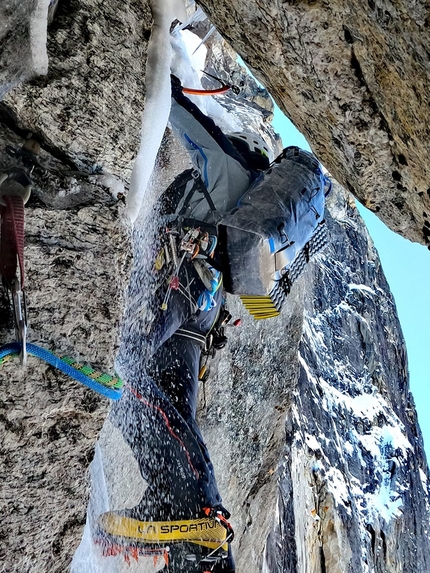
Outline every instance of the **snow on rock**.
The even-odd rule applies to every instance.
[[[175,19],[179,8],[181,8],[179,16],[184,15],[184,6],[179,6],[181,0],[166,0],[162,2],[153,0],[150,4],[154,20],[152,27],[151,36],[148,46],[146,72],[145,78],[146,94],[145,108],[142,116],[141,142],[132,172],[127,200],[127,211],[133,224],[139,215],[145,196],[158,152],[167,123],[170,112],[171,91],[170,86],[170,69],[171,61],[170,38],[170,26]],[[148,196],[146,203],[149,207],[153,203]]]
[[[315,276],[311,296],[306,296],[303,336],[299,349],[300,376],[294,394],[297,407],[292,412],[291,446],[287,455],[296,471],[292,486],[293,495],[303,496],[307,488],[316,495],[315,507],[300,526],[300,531],[320,547],[319,564],[324,563],[327,571],[402,571],[404,567],[420,573],[428,568],[429,538],[422,532],[428,530],[429,516],[426,503],[420,508],[413,505],[416,495],[428,500],[428,494],[421,481],[422,472],[414,460],[422,458],[422,440],[410,423],[411,398],[407,384],[406,355],[393,301],[388,291],[376,255],[369,246],[367,237],[359,232],[359,218],[354,207],[346,202],[339,209],[339,188],[329,203],[341,220],[329,217],[328,222],[333,240],[330,247],[314,270]],[[401,531],[413,528],[416,519],[419,523],[415,538],[401,539]],[[400,543],[402,547],[399,568],[391,568],[392,555]],[[350,236],[352,227],[356,229],[350,244],[344,233],[345,226]],[[343,265],[334,265],[342,252]],[[308,484],[298,483],[299,476]],[[345,543],[350,549],[344,553]]]

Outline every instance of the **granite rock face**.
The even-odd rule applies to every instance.
[[[430,246],[429,134],[428,119],[430,85],[429,74],[429,56],[430,50],[428,5],[423,1],[399,1],[371,0],[359,4],[345,0],[326,2],[319,0],[310,2],[263,0],[198,0],[200,4],[225,38],[251,68],[282,109],[305,136],[321,161],[332,174],[365,205],[372,210],[393,230],[414,241]]]
[[[29,84],[22,85],[7,94],[3,101],[8,114],[20,128],[37,133],[46,148],[55,149],[56,156],[65,159],[82,169],[93,172],[102,171],[126,176],[130,175],[132,162],[139,144],[140,116],[143,109],[146,46],[149,38],[152,21],[150,9],[146,2],[125,1],[119,6],[97,0],[71,1],[60,2],[49,30],[47,49],[49,57],[49,68],[48,73],[35,79]]]
[[[50,64],[49,73],[9,91],[2,101],[0,115],[0,173],[17,166],[17,162],[4,151],[8,145],[19,150],[30,131],[43,144],[37,161],[41,164],[33,173],[33,193],[25,209],[25,256],[26,288],[29,322],[28,341],[60,355],[65,355],[106,372],[113,372],[131,260],[130,228],[125,214],[124,183],[115,173],[94,168],[100,157],[127,155],[123,148],[115,147],[109,137],[119,137],[120,128],[107,99],[98,99],[100,93],[111,93],[113,80],[108,77],[104,87],[91,57],[104,59],[103,70],[113,70],[112,59],[116,59],[118,71],[123,64],[119,57],[91,43],[91,38],[115,44],[115,34],[88,30],[97,23],[88,17],[97,11],[95,6],[62,3],[53,24],[49,42]],[[14,359],[0,366],[0,470],[1,480],[0,571],[66,571],[84,525],[88,487],[88,465],[93,456],[94,444],[107,412],[108,401],[32,356],[25,371]],[[34,76],[31,36],[37,1],[1,4],[13,21],[7,35],[2,38],[2,86],[6,92],[15,83]],[[9,301],[1,288],[0,307],[0,346],[15,339]],[[136,104],[128,147],[128,164],[138,138],[140,106]],[[135,19],[142,34],[141,41],[132,42],[138,52],[144,45],[142,19],[140,15]],[[111,130],[101,126],[98,118],[111,122]],[[143,102],[142,90],[135,89]],[[98,85],[91,93],[89,85]],[[129,26],[133,17],[129,10]],[[130,58],[130,66],[138,65]]]
[[[405,348],[392,299],[375,252],[348,192],[337,186],[328,206],[327,218],[332,239],[329,248],[310,265],[292,292],[280,318],[256,324],[233,297],[228,301],[231,312],[245,321],[241,329],[231,329],[228,348],[217,357],[201,400],[200,421],[212,455],[225,505],[232,511],[238,572],[324,573],[329,572],[425,573],[430,570],[428,472],[414,406],[409,392]],[[144,105],[146,52],[152,20],[148,1],[127,0],[120,5],[98,0],[60,0],[48,34],[49,73],[35,77],[34,44],[13,45],[11,30],[20,30],[28,40],[36,11],[54,3],[32,0],[15,3],[9,0],[0,30],[1,54],[0,173],[14,163],[4,152],[5,145],[19,147],[30,131],[42,144],[32,197],[26,208],[26,262],[30,341],[108,371],[113,368],[131,265],[132,242],[124,204],[132,163],[139,144],[140,115]],[[422,3],[369,2],[359,8],[349,3],[201,1],[231,47],[227,50],[214,35],[210,41],[208,68],[241,82],[243,72],[236,65],[234,53],[239,53],[307,138],[321,161],[342,183],[395,230],[412,239],[426,243],[430,234],[426,159],[428,89],[426,39],[427,22]],[[1,477],[0,572],[66,571],[82,533],[88,492],[87,471],[97,436],[108,409],[108,403],[32,357],[25,372],[12,361],[0,366],[0,469]],[[240,99],[225,98],[224,106],[252,130],[258,122],[276,144],[267,122],[270,112],[266,96],[247,79]],[[153,185],[161,191],[187,162],[175,143],[166,136]],[[0,301],[0,343],[10,342],[14,334],[5,296]],[[134,254],[142,253],[135,233]]]
[[[0,459],[1,491],[0,560],[5,571],[64,571],[72,553],[84,521],[87,492],[87,468],[93,454],[94,443],[107,411],[108,401],[34,357],[29,357],[27,369],[23,370],[15,359],[0,366]],[[25,209],[26,218],[25,251],[26,288],[29,323],[28,341],[61,356],[65,355],[106,372],[113,372],[113,362],[118,343],[119,326],[125,302],[125,288],[130,266],[130,232],[126,223],[124,201],[118,201],[106,186],[96,181],[68,172],[63,164],[63,170],[51,177],[58,182],[57,193],[49,195],[49,184],[44,186],[45,202],[38,196],[37,188]],[[3,291],[0,301],[0,346],[15,340],[10,306]],[[5,128],[0,138],[0,146],[14,144],[18,147],[22,140]],[[48,162],[47,153],[41,152],[40,162]],[[1,156],[2,169],[11,159]]]

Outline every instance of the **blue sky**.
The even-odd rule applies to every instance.
[[[392,232],[372,213],[358,204],[359,211],[365,221],[380,257],[382,266],[394,297],[407,347],[410,376],[410,386],[415,400],[419,422],[423,434],[428,459],[430,459],[430,419],[427,406],[430,402],[430,352],[427,338],[430,322],[430,251],[422,245],[413,243]],[[274,129],[281,135],[284,145],[296,145],[309,150],[307,141],[275,105]]]

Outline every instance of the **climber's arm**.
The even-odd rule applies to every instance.
[[[180,89],[173,87],[172,94],[172,107],[169,121],[173,131],[190,154],[192,162],[199,172],[217,210],[223,212],[230,210],[236,206],[238,200],[249,187],[253,178],[244,160],[213,120],[206,116],[184,95]],[[204,221],[204,212],[192,214],[196,218],[200,217]],[[207,204],[202,205],[202,209],[208,210]]]

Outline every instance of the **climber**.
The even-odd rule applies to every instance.
[[[144,494],[137,505],[103,512],[92,525],[94,538],[105,556],[143,559],[157,557],[169,563],[172,570],[188,572],[213,571],[234,572],[234,565],[230,545],[233,534],[228,522],[229,514],[222,504],[208,452],[196,422],[199,367],[202,350],[208,347],[207,336],[209,332],[217,334],[219,347],[223,344],[223,326],[230,316],[225,309],[221,273],[216,261],[217,241],[216,221],[219,213],[230,210],[263,169],[269,166],[268,149],[262,141],[260,150],[254,142],[249,149],[240,134],[237,138],[237,146],[248,153],[249,164],[226,136],[183,95],[177,80],[173,77],[172,86],[173,99],[170,120],[175,132],[183,135],[202,181],[197,181],[196,173],[187,178],[183,187],[176,185],[168,189],[160,199],[157,209],[167,222],[156,242],[152,283],[165,285],[165,279],[173,273],[168,288],[155,289],[155,317],[151,315],[148,324],[140,324],[137,331],[147,333],[139,339],[140,351],[146,353],[145,372],[135,372],[120,402],[113,406],[109,420],[122,436],[125,450],[130,450],[147,485]],[[189,141],[196,141],[207,160],[207,164],[200,162],[200,156]],[[207,202],[193,196],[198,188],[204,190]],[[153,536],[146,534],[155,528],[159,532]],[[168,554],[163,553],[168,545]]]
[[[190,154],[195,169],[181,175],[161,198],[157,207],[163,223],[154,243],[154,262],[151,275],[155,299],[154,314],[141,318],[138,331],[144,333],[139,340],[140,352],[146,354],[144,368],[134,373],[121,401],[112,408],[109,420],[124,438],[124,448],[131,451],[146,487],[139,501],[101,513],[93,525],[96,540],[105,556],[153,560],[156,572],[167,564],[175,571],[194,572],[215,571],[234,572],[234,565],[230,545],[233,534],[228,522],[229,514],[222,504],[208,452],[196,422],[197,399],[200,357],[212,331],[220,333],[229,316],[224,307],[222,255],[228,253],[227,247],[219,243],[219,229],[230,214],[247,207],[247,192],[252,198],[252,189],[261,186],[272,159],[270,150],[261,138],[248,134],[234,134],[227,136],[183,94],[179,80],[172,76],[172,102],[170,125]],[[300,185],[299,198],[290,201],[297,215],[297,203],[305,203],[313,218],[302,241],[308,240],[322,216],[324,196],[319,164],[311,155],[291,147],[284,155]],[[287,224],[280,226],[289,208],[278,201],[278,212],[271,212],[283,248],[291,246],[291,240],[284,245]],[[261,200],[270,201],[263,189]],[[293,170],[298,164],[300,177]],[[307,171],[317,175],[312,179]]]

